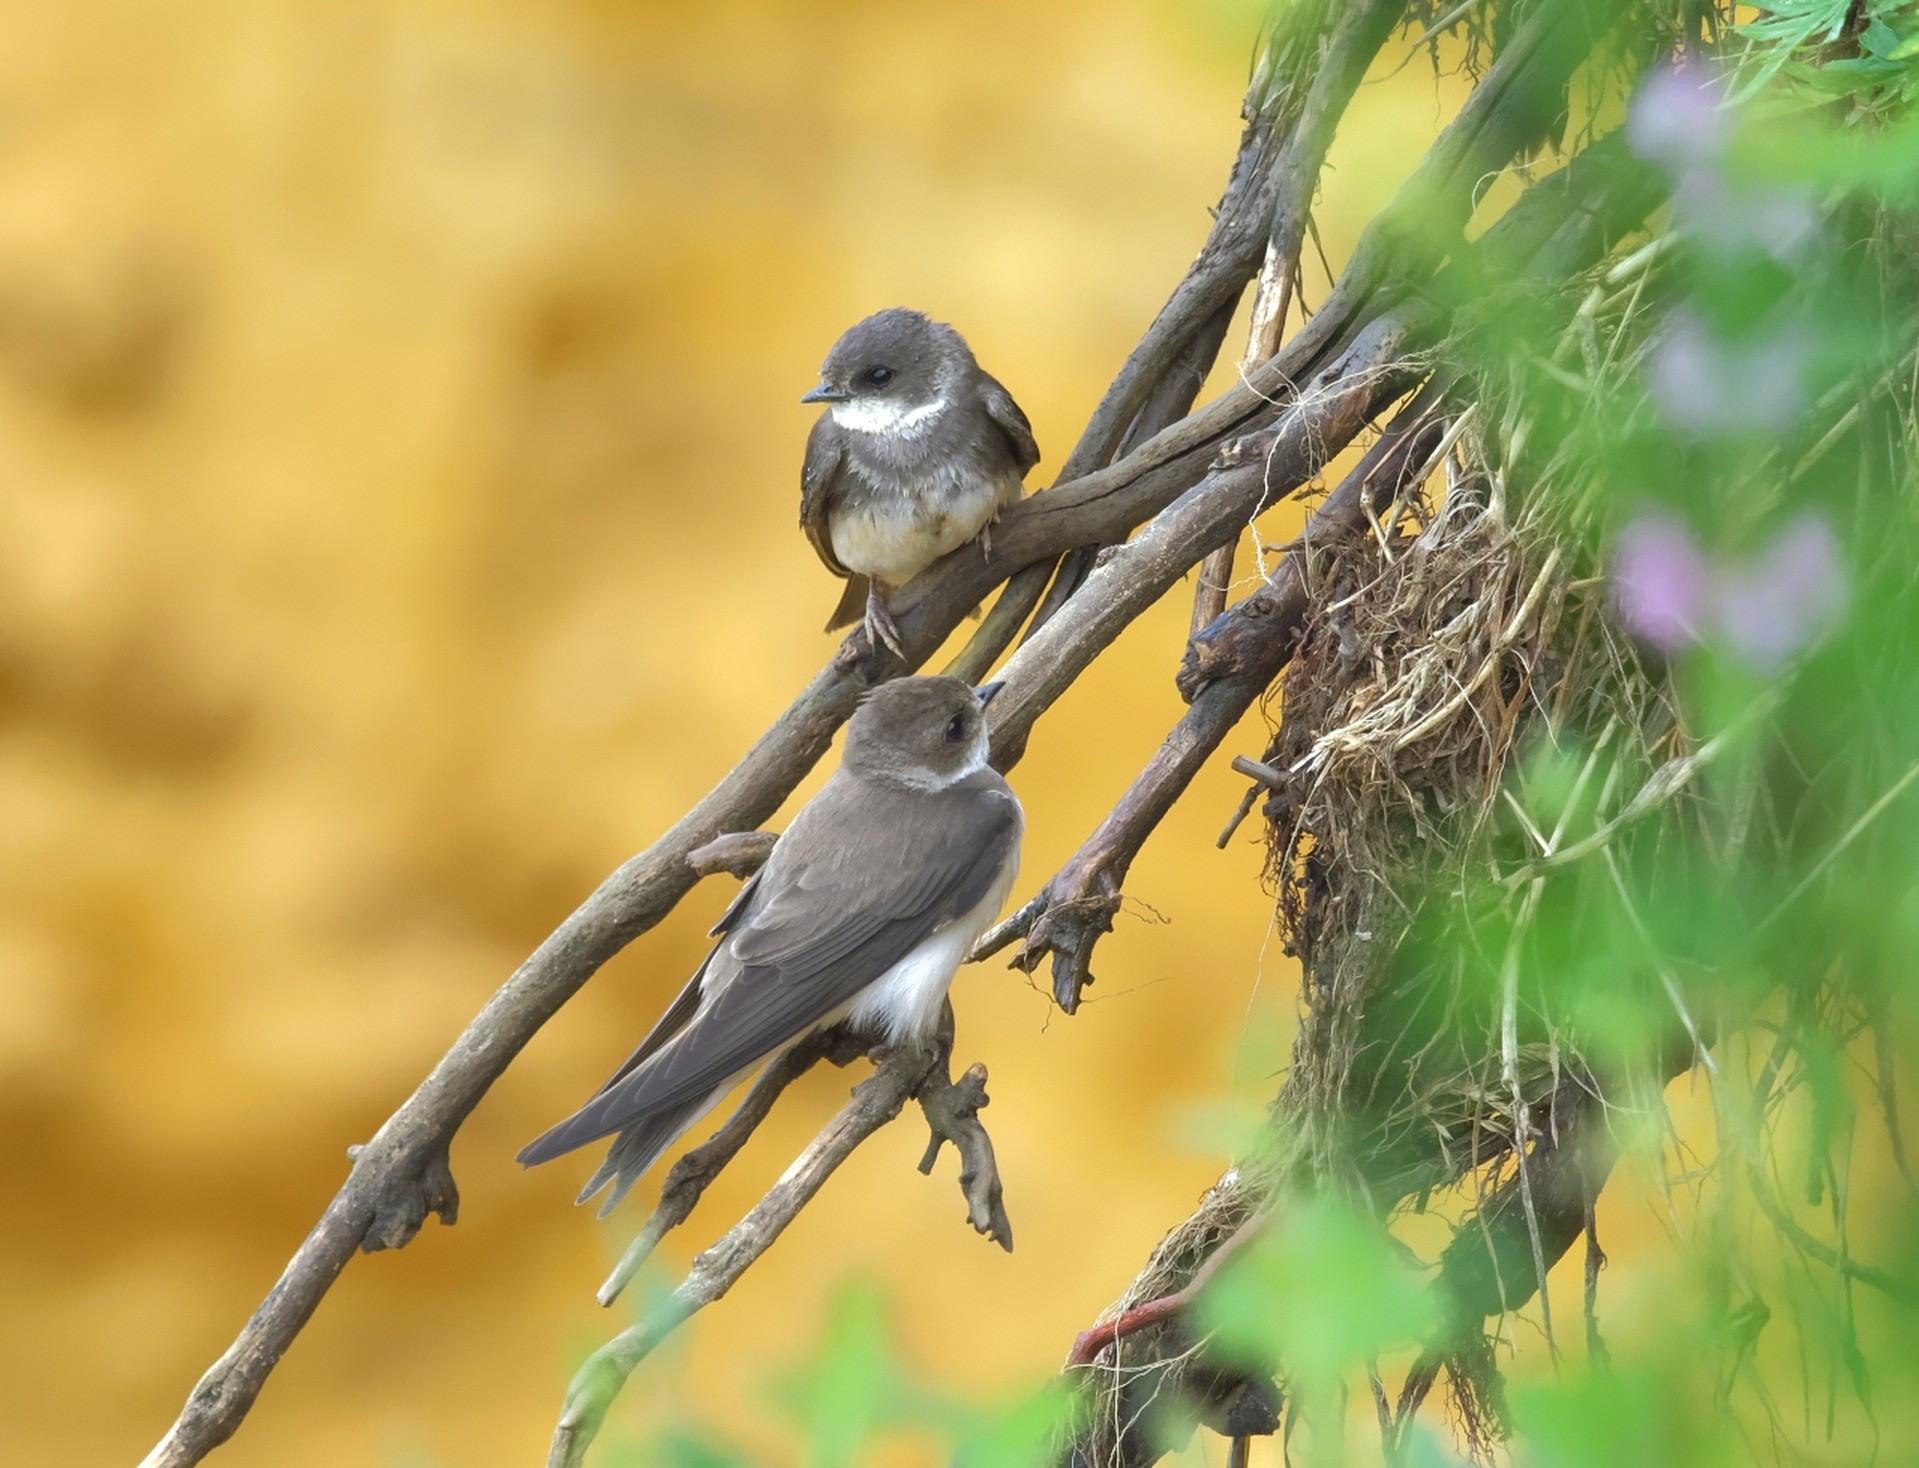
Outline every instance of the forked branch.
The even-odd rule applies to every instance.
[[[961,1184],[973,1227],[1011,1250],[1011,1233],[991,1144],[976,1115],[986,1104],[984,1066],[975,1065],[956,1083],[949,1078],[954,1015],[948,1002],[932,1043],[874,1052],[875,1072],[856,1086],[850,1099],[747,1214],[695,1260],[682,1282],[640,1322],[623,1331],[590,1356],[573,1378],[549,1449],[548,1468],[577,1468],[612,1404],[639,1363],[693,1314],[722,1297],[793,1221],[839,1166],[867,1139],[897,1116],[909,1099],[918,1099],[935,1137],[919,1169],[930,1173],[940,1141],[952,1141],[962,1157]],[[670,1209],[666,1199],[635,1245],[657,1238],[688,1214],[699,1195],[763,1118],[778,1090],[821,1058],[834,1058],[849,1042],[843,1032],[832,1032],[805,1043],[789,1072],[769,1087],[770,1073],[708,1146],[714,1155],[687,1168],[699,1151],[682,1160],[668,1184],[684,1183]],[[770,1092],[765,1106],[752,1109],[762,1089]]]

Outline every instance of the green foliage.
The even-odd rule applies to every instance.
[[[1230,1260],[1202,1297],[1201,1319],[1225,1351],[1253,1365],[1277,1366],[1295,1383],[1329,1388],[1345,1374],[1390,1347],[1418,1343],[1436,1326],[1435,1309],[1422,1284],[1376,1219],[1332,1197],[1322,1196],[1295,1203],[1247,1248]]]
[[[1616,1371],[1571,1373],[1559,1384],[1530,1387],[1515,1394],[1515,1418],[1537,1468],[1615,1468],[1624,1464],[1683,1464],[1690,1468],[1717,1468],[1743,1461],[1737,1441],[1724,1419],[1700,1406],[1711,1398],[1711,1386],[1679,1362],[1669,1361]]]
[[[1909,0],[1874,0],[1856,7],[1852,0],[1782,0],[1739,28],[1750,45],[1750,66],[1740,95],[1755,97],[1778,77],[1790,83],[1786,100],[1808,105],[1843,99],[1863,111],[1895,113],[1919,101],[1919,8]]]
[[[909,1395],[894,1360],[882,1293],[871,1281],[849,1281],[833,1300],[823,1340],[811,1360],[784,1386],[779,1396],[799,1427],[807,1468],[850,1468],[879,1430],[903,1416]]]

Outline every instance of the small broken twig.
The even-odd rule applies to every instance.
[[[703,877],[724,873],[743,879],[757,871],[768,859],[778,838],[775,833],[760,831],[747,831],[723,834],[689,852],[685,860],[698,877]]]
[[[921,1174],[930,1175],[943,1143],[951,1142],[961,1159],[960,1186],[968,1206],[968,1220],[976,1231],[994,1240],[1007,1253],[1013,1250],[1012,1228],[1003,1202],[1002,1187],[991,1139],[978,1120],[978,1112],[988,1104],[986,1066],[976,1062],[955,1082],[949,1076],[950,1033],[946,1050],[927,1077],[916,1097],[931,1129],[931,1138],[918,1166]]]

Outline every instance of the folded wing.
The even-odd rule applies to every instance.
[[[836,775],[802,813],[777,847],[732,928],[673,1009],[680,1011],[692,991],[699,997],[679,1029],[651,1050],[643,1047],[582,1110],[526,1147],[519,1160],[530,1165],[710,1097],[718,1088],[831,1017],[934,932],[979,905],[1014,854],[1022,824],[1017,802],[997,775],[984,773],[936,795],[886,791]],[[794,838],[804,826],[864,832],[860,850],[826,849]],[[811,860],[795,859],[800,849],[812,850]]]

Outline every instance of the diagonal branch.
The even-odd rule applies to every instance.
[[[904,1049],[883,1057],[873,1073],[856,1087],[851,1098],[759,1202],[715,1244],[698,1256],[681,1284],[643,1320],[592,1354],[572,1379],[549,1453],[549,1468],[575,1468],[598,1431],[612,1402],[641,1361],[694,1313],[722,1297],[753,1262],[759,1258],[857,1147],[897,1115],[926,1073],[927,1055]]]
[[[1082,989],[1092,982],[1091,953],[1100,936],[1110,931],[1130,863],[1205,762],[1289,661],[1305,626],[1309,600],[1307,567],[1313,546],[1365,529],[1367,515],[1399,495],[1425,466],[1442,428],[1435,397],[1423,393],[1412,402],[1309,521],[1296,549],[1267,583],[1194,639],[1181,672],[1181,690],[1192,703],[1148,765],[1080,849],[1013,923],[1024,921],[1025,942],[1013,965],[1029,972],[1051,955],[1054,998],[1067,1013],[1076,1011]],[[1020,931],[1009,924],[993,936]]]
[[[876,1070],[856,1087],[850,1099],[742,1220],[698,1256],[677,1288],[638,1323],[619,1334],[589,1357],[572,1380],[549,1450],[548,1468],[577,1468],[619,1392],[644,1358],[691,1316],[723,1296],[784,1231],[843,1162],[868,1138],[898,1116],[908,1099],[918,1099],[935,1137],[919,1169],[929,1174],[940,1143],[950,1139],[962,1155],[961,1184],[973,1226],[1011,1251],[1011,1235],[990,1140],[976,1118],[986,1103],[984,1066],[975,1065],[956,1083],[949,1078],[954,1014],[948,1001],[931,1044],[875,1051]],[[800,1068],[808,1067],[844,1040],[827,1036]],[[766,1115],[763,1108],[747,1128],[748,1132]]]
[[[1039,895],[981,940],[975,956],[987,956],[1019,936],[1027,939],[1014,964],[1029,972],[1050,954],[1056,1001],[1070,1014],[1090,976],[1091,952],[1119,909],[1123,879],[1143,844],[1227,733],[1288,662],[1307,615],[1303,561],[1295,550],[1271,579],[1192,640],[1178,683],[1192,706],[1109,815]],[[1658,200],[1655,182],[1608,138],[1530,190],[1456,265],[1459,273],[1503,270],[1512,275],[1556,281],[1591,264],[1621,233],[1635,226]],[[1354,530],[1400,489],[1405,476],[1422,468],[1435,440],[1421,420],[1434,399],[1421,396],[1307,523],[1300,547]],[[1207,488],[1203,484],[1165,513],[1127,549],[1142,545]],[[1305,397],[1269,434],[1284,435],[1311,400]],[[1457,293],[1449,274],[1435,283],[1433,294],[1443,299]],[[1402,361],[1397,386],[1408,385],[1412,374]]]
[[[1271,416],[1269,406],[1244,389],[1201,430],[1177,425],[1101,473],[1053,489],[1012,509],[995,531],[991,556],[963,547],[913,583],[895,605],[906,657],[901,659],[855,632],[787,710],[707,796],[645,851],[627,861],[545,940],[484,1006],[422,1083],[353,1157],[352,1172],[236,1340],[195,1386],[178,1418],[141,1468],[188,1468],[236,1431],[272,1371],[355,1251],[403,1247],[431,1214],[453,1223],[459,1201],[447,1158],[452,1137],[498,1076],[554,1013],[607,961],[666,916],[701,875],[689,859],[722,834],[753,830],[769,819],[828,748],[835,732],[870,687],[915,669],[1006,575],[1096,539],[1120,540],[1200,478],[1220,441]],[[1043,703],[1028,702],[1025,726],[1058,694],[1056,689]]]
[[[761,1074],[734,1113],[708,1141],[681,1156],[668,1173],[652,1215],[641,1228],[595,1297],[602,1306],[611,1306],[668,1232],[686,1220],[707,1190],[757,1130],[784,1091],[823,1059],[844,1066],[865,1052],[865,1047],[841,1028],[815,1032],[781,1054]]]
[[[1261,54],[1247,102],[1248,124],[1231,180],[1203,249],[1102,400],[1067,464],[1066,477],[1091,471],[1187,413],[1215,356],[1246,285],[1258,274],[1279,275],[1293,259],[1332,136],[1369,64],[1408,10],[1406,0],[1360,0],[1350,4],[1302,4],[1291,8]],[[1092,542],[1066,557],[1033,622],[1037,631],[1083,583],[1103,542]],[[1252,342],[1278,335],[1256,303]],[[1272,356],[1272,341],[1249,353],[1246,367]]]

